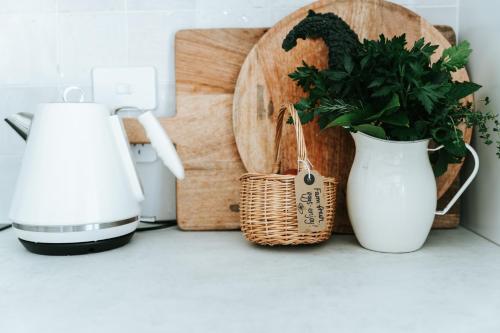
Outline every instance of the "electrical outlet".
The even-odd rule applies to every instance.
[[[142,110],[153,110],[157,108],[156,70],[152,67],[95,67],[92,72],[94,102],[106,105],[112,110],[125,107],[134,107],[140,110],[121,111],[120,117],[137,117]],[[155,220],[174,220],[176,216],[175,178],[167,169],[158,157],[156,152],[150,144],[144,145],[131,145],[131,154],[136,164],[136,168],[144,191],[145,199],[141,204],[141,215],[150,217]]]
[[[155,149],[150,145],[152,144],[134,144],[130,146],[131,150],[131,153],[133,158],[136,163],[151,163],[156,161],[158,157],[158,156]]]
[[[153,110],[157,108],[156,83],[156,72],[154,67],[97,67],[92,69],[93,92],[94,102],[107,105],[112,111],[122,107],[135,107],[142,110]]]

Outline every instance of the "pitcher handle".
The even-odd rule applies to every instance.
[[[476,151],[470,145],[466,143],[466,147],[469,151],[473,157],[474,161],[474,167],[470,175],[444,209],[435,212],[435,215],[445,215],[451,208],[467,188],[476,176],[478,172],[479,168],[479,158]],[[442,145],[436,148],[429,148],[428,151],[435,151],[439,150],[444,147]]]

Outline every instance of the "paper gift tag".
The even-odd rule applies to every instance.
[[[325,198],[323,177],[318,172],[314,171],[309,172],[304,170],[299,172],[295,178],[295,185],[296,201],[298,225],[298,229],[299,233],[310,233],[323,231],[327,228],[326,217],[326,202]]]

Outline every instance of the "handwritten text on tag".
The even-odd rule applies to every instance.
[[[305,170],[299,172],[295,179],[296,205],[297,209],[298,229],[299,233],[310,233],[324,231],[327,226],[326,219],[326,202],[325,198],[323,177],[318,172],[314,171],[309,172]]]

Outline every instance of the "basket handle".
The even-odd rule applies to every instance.
[[[298,170],[301,171],[305,165],[307,169],[311,169],[311,164],[307,157],[307,151],[301,123],[300,119],[296,110],[293,104],[289,103],[281,107],[278,115],[275,139],[275,152],[272,173],[278,173],[280,168],[282,136],[283,124],[287,119],[285,116],[286,112],[291,116],[295,129],[296,138],[297,142],[297,156]]]

